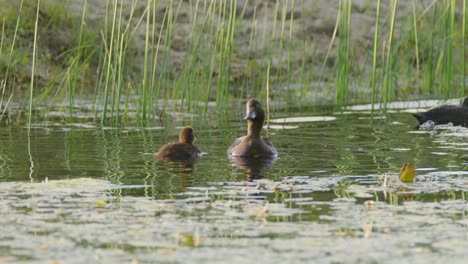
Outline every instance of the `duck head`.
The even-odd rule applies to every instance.
[[[259,101],[254,98],[251,98],[247,103],[246,107],[247,107],[246,111],[246,115],[244,118],[244,120],[261,120],[263,123],[264,117],[264,111]]]
[[[247,120],[248,124],[248,135],[259,136],[260,136],[260,132],[263,126],[265,115],[264,111],[259,101],[258,102],[255,98],[251,98],[247,103],[246,108],[246,115],[243,120]]]
[[[180,143],[188,144],[192,145],[195,138],[193,131],[193,128],[189,126],[185,126],[181,131],[179,135],[179,139]]]

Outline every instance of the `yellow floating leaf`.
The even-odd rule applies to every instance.
[[[416,175],[414,167],[414,165],[410,163],[405,163],[400,170],[399,174],[399,178],[401,182],[413,182]]]
[[[182,245],[190,247],[196,247],[200,245],[200,237],[198,229],[196,229],[193,235],[188,233],[182,233],[180,234],[184,240],[182,244]]]
[[[98,206],[105,206],[106,204],[106,202],[104,201],[97,201],[96,204]]]

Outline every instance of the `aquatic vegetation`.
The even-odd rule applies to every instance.
[[[192,261],[221,261],[227,257],[236,260],[250,260],[254,257],[267,261],[257,251],[268,252],[268,259],[272,257],[287,260],[284,250],[290,254],[308,259],[320,257],[327,261],[337,260],[345,255],[354,261],[387,259],[397,257],[403,259],[451,259],[455,256],[463,256],[466,245],[464,234],[466,199],[461,199],[457,194],[440,202],[424,202],[416,200],[407,200],[399,205],[353,195],[317,201],[315,194],[324,193],[348,177],[286,177],[282,181],[262,180],[249,183],[235,182],[214,183],[209,187],[192,187],[170,199],[153,199],[149,197],[121,195],[122,190],[145,188],[150,186],[127,186],[94,179],[81,179],[54,181],[43,183],[0,183],[0,222],[3,227],[0,240],[9,242],[9,247],[2,251],[14,261],[29,257],[40,261],[54,259],[64,263],[73,260],[86,261],[101,257],[111,261],[149,260],[156,258],[163,261],[184,258],[189,253]],[[276,193],[275,189],[284,189],[282,198],[269,198],[269,194]],[[104,197],[107,202],[104,208],[94,205]],[[457,185],[466,190],[466,180],[461,179]],[[361,244],[359,248],[349,249],[357,243]],[[415,257],[407,252],[418,251]],[[435,241],[434,232],[441,234]],[[367,188],[366,192],[373,194],[374,190]],[[377,248],[380,254],[371,254]],[[430,248],[423,246],[428,243],[432,244]],[[419,193],[425,192],[427,188],[422,188]],[[422,241],[423,245],[413,246]],[[330,255],[329,250],[337,251]]]
[[[338,28],[338,36],[339,42],[338,47],[337,66],[337,70],[335,98],[335,102],[340,105],[346,105],[348,100],[350,72],[351,62],[350,64],[351,50],[350,46],[351,38],[351,15],[352,1],[342,0],[340,2],[338,16],[337,20]]]
[[[405,182],[414,182],[416,175],[414,167],[414,165],[410,163],[405,163],[400,170],[398,177],[400,181]]]
[[[6,0],[1,3],[0,74],[1,80],[1,118],[16,120],[14,103],[21,104],[20,111],[28,112],[28,118],[42,120],[33,109],[40,107],[51,109],[57,107],[66,114],[65,121],[73,120],[82,99],[93,98],[92,110],[96,124],[118,126],[131,122],[145,127],[153,124],[167,111],[178,111],[207,114],[212,103],[220,114],[229,111],[234,99],[253,97],[274,98],[273,105],[284,103],[283,111],[318,103],[344,105],[356,102],[367,102],[379,109],[385,109],[390,101],[421,97],[427,98],[463,96],[466,85],[466,59],[466,27],[466,1],[434,1],[427,5],[414,1],[378,1],[365,4],[342,0],[338,9],[327,9],[327,5],[313,5],[303,1],[277,1],[258,4],[233,0],[227,1],[102,1],[92,7],[86,0],[73,5],[54,0],[35,2]]]
[[[383,79],[382,84],[381,97],[380,102],[386,107],[387,103],[390,102],[393,97],[392,94],[395,90],[395,84],[394,75],[395,71],[394,67],[397,65],[393,61],[398,54],[395,50],[393,46],[393,37],[395,29],[395,20],[398,0],[390,0],[390,20],[389,25],[390,25],[388,37],[385,48],[385,54],[383,58],[383,62],[384,66],[383,71]]]

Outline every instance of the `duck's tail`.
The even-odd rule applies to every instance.
[[[466,97],[465,97],[462,103],[463,108],[464,107],[468,107],[468,96]]]
[[[423,124],[426,120],[427,121],[425,116],[423,114],[419,113],[412,113],[412,114],[417,120],[419,124]]]

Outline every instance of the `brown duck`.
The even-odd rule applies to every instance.
[[[265,117],[264,111],[260,103],[256,99],[252,98],[247,103],[246,115],[244,118],[247,122],[248,127],[247,130],[247,135],[236,139],[232,145],[227,149],[227,154],[231,156],[242,157],[277,157],[277,151],[269,139],[261,136],[261,132]]]

